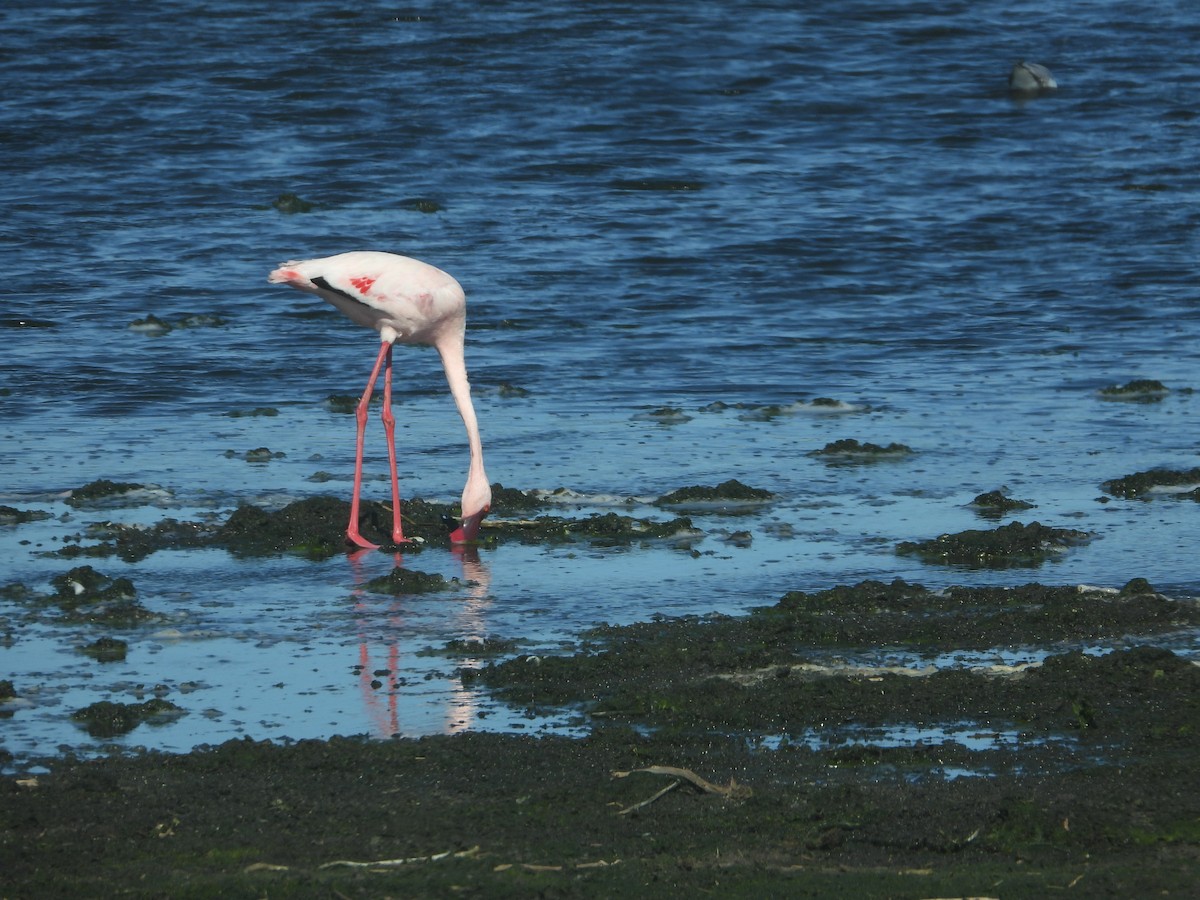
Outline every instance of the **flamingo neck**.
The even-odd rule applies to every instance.
[[[484,466],[481,437],[471,396],[461,338],[438,345],[449,388],[466,429],[470,456],[470,463],[467,478],[462,497],[462,525],[451,534],[451,540],[456,543],[473,540],[477,534],[479,523],[490,508],[491,492]]]

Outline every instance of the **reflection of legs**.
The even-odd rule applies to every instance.
[[[395,419],[392,410],[392,345],[389,344],[385,372],[385,381],[382,419],[386,436],[390,467],[393,513],[393,527],[392,540],[397,544],[408,542],[402,533],[400,493],[398,486],[397,458],[394,439]]]
[[[359,516],[364,450],[365,427],[367,422],[369,402],[381,367],[387,362],[390,376],[390,364],[392,343],[383,342],[364,392],[356,408],[357,432],[355,470],[350,515],[346,535],[349,542],[367,549],[378,549],[376,545],[362,537],[359,531]]]

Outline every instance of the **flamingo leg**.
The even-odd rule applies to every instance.
[[[392,541],[397,544],[408,543],[402,532],[401,513],[401,503],[398,482],[397,457],[394,438],[395,420],[392,410],[392,345],[388,343],[388,350],[385,369],[385,377],[382,419],[387,442],[391,480],[393,519]]]
[[[357,433],[356,438],[356,457],[352,501],[346,535],[348,542],[365,549],[378,549],[378,546],[362,537],[359,530],[360,500],[364,452],[365,430],[367,424],[369,403],[380,371],[386,361],[390,363],[392,343],[383,342],[364,392],[356,408]]]

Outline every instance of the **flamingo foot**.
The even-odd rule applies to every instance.
[[[365,550],[378,550],[380,546],[365,539],[359,532],[356,526],[350,526],[346,532],[346,537],[347,543],[358,547]]]
[[[396,511],[398,507],[393,505],[393,529],[391,537],[392,544],[397,545],[403,545],[412,543],[412,540],[408,538],[403,534],[401,518]]]

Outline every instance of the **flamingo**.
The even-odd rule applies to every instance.
[[[422,261],[391,253],[375,251],[354,251],[323,258],[285,262],[269,274],[268,282],[284,284],[323,298],[356,323],[378,330],[382,342],[363,395],[356,406],[357,436],[353,494],[346,536],[349,543],[368,550],[379,548],[359,533],[359,514],[365,430],[370,399],[381,368],[385,371],[382,419],[387,440],[392,487],[394,543],[408,543],[402,529],[394,431],[395,420],[391,408],[393,343],[432,345],[439,353],[451,393],[467,431],[470,459],[469,470],[461,501],[462,520],[449,537],[455,545],[473,541],[491,504],[491,491],[484,468],[480,432],[471,398],[464,355],[466,297],[459,283],[450,275]]]

